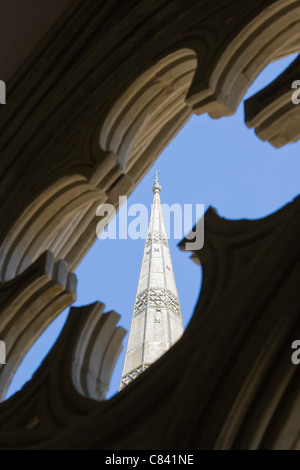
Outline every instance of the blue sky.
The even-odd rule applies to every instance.
[[[275,149],[269,144],[259,140],[252,129],[248,129],[244,123],[243,102],[234,116],[215,120],[207,116],[193,116],[158,159],[155,165],[145,177],[128,200],[128,205],[135,203],[144,203],[150,209],[153,195],[152,189],[154,169],[160,169],[161,201],[170,205],[175,203],[186,204],[204,204],[206,209],[210,206],[214,206],[220,215],[229,219],[247,218],[251,219],[262,218],[277,210],[299,194],[300,168],[300,143],[285,146],[281,149]],[[78,284],[77,300],[74,305],[86,305],[99,300],[107,305],[105,311],[114,310],[121,315],[120,325],[129,330],[145,240],[129,240],[98,240],[92,248],[77,270]],[[182,252],[177,247],[178,241],[171,238],[169,243],[183,318],[185,327],[190,319],[199,294],[201,283],[201,268],[190,260],[190,254]],[[58,335],[66,319],[66,310],[49,327],[29,352],[18,370],[8,391],[8,397],[19,389],[31,376],[51,347]],[[269,65],[261,74],[246,94],[245,98],[249,97],[269,83],[290,64],[294,57],[289,57]],[[128,335],[123,341],[124,347],[114,371],[108,397],[116,393],[118,389]]]

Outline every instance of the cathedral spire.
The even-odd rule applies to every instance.
[[[156,171],[152,189],[154,194],[150,220],[143,256],[130,330],[120,386],[120,390],[131,382],[170,348],[180,337],[184,330],[182,318],[168,243],[161,207],[160,198],[161,187],[159,183],[158,175],[160,172]]]

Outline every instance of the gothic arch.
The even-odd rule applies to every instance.
[[[236,110],[248,88],[263,69],[271,62],[284,56],[300,50],[300,9],[299,2],[294,0],[287,0],[274,3],[266,8],[251,21],[242,27],[239,32],[230,39],[216,55],[209,67],[207,72],[197,69],[187,100],[197,114],[208,112],[213,119],[233,114]]]
[[[256,9],[249,4],[245,12],[238,11],[233,22],[229,7],[217,5],[209,7],[205,20],[196,17],[202,11],[197,3],[192,2],[182,12],[177,1],[169,7],[173,14],[164,6],[160,6],[160,21],[169,20],[165,28],[158,26],[154,10],[145,20],[149,28],[153,28],[153,21],[163,38],[162,43],[157,44],[155,36],[148,35],[146,41],[140,44],[133,31],[128,33],[136,46],[127,57],[122,48],[130,47],[125,43],[114,49],[109,63],[100,37],[87,42],[84,55],[76,54],[77,43],[73,42],[74,65],[70,72],[62,67],[61,58],[48,40],[40,47],[46,53],[42,60],[40,51],[35,60],[48,61],[56,73],[52,84],[43,85],[38,68],[22,68],[13,81],[13,93],[0,143],[3,161],[9,172],[0,191],[6,192],[10,187],[14,172],[23,173],[32,187],[21,198],[12,193],[12,205],[4,197],[0,260],[2,282],[23,271],[46,249],[67,260],[72,270],[76,267],[95,240],[95,204],[106,201],[118,206],[118,195],[130,194],[164,148],[194,112],[198,114],[209,112],[213,118],[234,113],[245,92],[257,75],[270,61],[297,49],[299,38],[299,6],[297,0],[268,1],[265,8]],[[83,93],[91,97],[86,104],[78,103],[79,112],[87,110],[82,116],[84,124],[78,125],[78,119],[71,117],[65,137],[60,128],[64,127],[65,113],[77,103],[71,93],[63,103],[64,90],[68,82],[80,97]],[[20,134],[20,140],[27,143],[23,152],[21,142],[11,144],[12,131],[8,124],[14,115],[18,115],[15,132]],[[94,151],[85,140],[90,134],[90,128],[100,139],[101,149]],[[59,32],[59,39],[63,44],[70,33],[67,12],[66,27]],[[33,169],[35,155],[41,156],[30,178],[26,173],[29,161]],[[19,97],[30,94],[31,98],[24,110],[20,108]],[[48,127],[41,129],[38,117],[45,113]],[[103,21],[104,10],[100,9],[93,25],[97,31],[96,23]],[[72,22],[72,36],[80,23],[80,14]],[[105,70],[111,78],[101,82]],[[55,196],[52,191],[64,181],[62,185]],[[20,192],[26,185],[22,181],[18,182]],[[124,34],[124,26],[120,18],[120,33]],[[96,52],[104,54],[103,61],[98,58]],[[75,4],[69,11],[74,16]],[[78,179],[71,188],[73,178]],[[143,50],[146,58],[138,61],[143,55]]]
[[[16,74],[9,84],[10,107],[2,107],[3,127],[0,137],[1,165],[1,245],[0,256],[1,278],[1,334],[6,333],[9,342],[7,370],[0,380],[4,391],[22,355],[14,338],[19,340],[23,350],[30,346],[31,333],[36,339],[45,326],[75,295],[74,277],[65,262],[73,269],[81,260],[95,239],[95,205],[103,201],[118,205],[118,196],[130,194],[163,149],[193,112],[199,114],[208,112],[214,119],[234,113],[245,92],[258,74],[269,62],[299,49],[300,4],[295,0],[254,0],[241,6],[239,0],[212,2],[208,0],[123,2],[116,0],[100,4],[92,0],[76,0]],[[77,391],[72,391],[73,408],[60,407],[58,386],[62,385],[58,362],[50,380],[54,416],[50,432],[28,431],[39,424],[26,421],[29,415],[22,415],[25,425],[16,436],[16,417],[11,414],[9,401],[1,408],[1,445],[27,447],[87,447],[132,446],[133,441],[142,447],[175,445],[179,448],[215,448],[274,446],[283,442],[294,423],[289,418],[280,438],[280,415],[291,412],[286,407],[292,375],[297,376],[289,361],[288,373],[278,372],[276,393],[272,394],[265,382],[276,366],[275,355],[289,334],[282,326],[293,328],[297,322],[299,265],[297,265],[299,229],[297,222],[298,201],[286,210],[291,214],[290,223],[274,232],[278,239],[274,256],[268,249],[271,233],[262,232],[260,249],[266,260],[265,272],[260,269],[261,257],[253,257],[257,279],[247,264],[249,250],[237,250],[237,270],[230,286],[219,271],[212,303],[198,303],[208,312],[203,321],[196,312],[189,328],[172,351],[109,403],[96,404],[86,396],[96,397],[95,381],[89,381],[82,370],[74,368]],[[258,308],[249,312],[248,325],[255,327],[248,342],[243,314],[260,294],[261,286],[271,277],[272,290],[283,306],[290,282],[293,306],[286,325],[283,309],[277,309],[274,323],[274,307],[269,296],[264,296],[264,318]],[[88,344],[78,335],[86,347],[83,358],[77,351],[76,362],[90,366],[93,374],[99,365],[94,362],[95,340],[88,327],[87,336],[92,342]],[[271,324],[275,346],[266,357],[263,370],[253,370],[257,360],[265,351],[260,325],[267,331]],[[224,273],[230,245],[207,254],[207,261],[213,263],[219,255]],[[244,363],[239,360],[237,343],[255,346],[254,356],[246,355]],[[288,260],[293,268],[291,277],[286,280],[282,265]],[[264,400],[275,398],[269,416],[264,415]],[[43,396],[37,404],[41,416],[49,404]],[[227,363],[216,360],[226,348],[221,346],[221,341],[228,348]],[[253,288],[245,293],[240,271]],[[59,423],[63,422],[63,442],[53,423]],[[149,421],[144,421],[135,401],[141,403]],[[109,378],[111,362],[104,365],[103,377]],[[89,418],[77,419],[81,404]],[[271,429],[272,420],[277,422],[277,441]],[[68,380],[71,367],[69,361],[65,366],[64,375]],[[58,348],[68,347],[63,336],[57,343]],[[204,287],[211,291],[214,273]],[[178,427],[187,430],[183,437],[175,433]],[[221,335],[217,337],[220,318],[224,327]],[[29,383],[23,396],[32,397]],[[35,420],[34,407],[26,410]],[[278,268],[278,283],[271,276]],[[115,418],[121,416],[120,427],[116,428]],[[231,302],[231,298],[239,298],[240,305]],[[12,399],[13,407],[20,395]],[[209,345],[207,331],[213,340]],[[54,251],[39,257],[46,250]],[[221,392],[224,386],[226,402]],[[91,429],[99,431],[91,436]],[[253,393],[247,386],[251,382]],[[256,412],[256,422],[251,421]]]

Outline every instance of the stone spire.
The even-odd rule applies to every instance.
[[[154,195],[150,220],[144,251],[131,324],[120,386],[120,390],[131,382],[170,348],[181,336],[184,330],[169,248],[161,207],[160,198],[161,187],[158,178],[157,170],[154,179],[153,191]]]

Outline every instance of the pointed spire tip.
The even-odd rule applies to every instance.
[[[154,194],[156,193],[160,193],[161,191],[161,187],[159,183],[159,179],[158,176],[161,172],[157,170],[156,169],[155,175],[153,175],[154,180],[154,184],[152,188]]]

